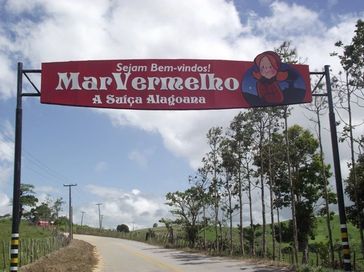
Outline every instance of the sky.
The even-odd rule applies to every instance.
[[[328,55],[337,49],[334,45],[338,39],[349,45],[354,34],[356,20],[364,18],[364,4],[362,0],[281,1],[261,0],[257,1],[239,0],[232,1],[214,0],[133,0],[58,1],[36,0],[0,0],[0,215],[11,212],[13,177],[17,63],[22,62],[25,69],[40,69],[42,62],[81,60],[138,59],[219,59],[252,61],[258,53],[276,48],[284,41],[291,41],[302,61],[310,66],[310,71],[322,71],[325,64],[329,65],[334,73],[340,71],[339,60]],[[68,188],[63,184],[78,184],[72,189],[74,216],[74,222],[80,224],[82,211],[84,213],[83,224],[98,227],[98,203],[103,203],[100,207],[104,228],[114,228],[120,224],[127,224],[130,229],[150,227],[162,217],[170,217],[165,201],[166,193],[185,189],[189,186],[188,179],[201,164],[201,159],[208,150],[206,135],[208,129],[214,126],[226,127],[239,110],[180,111],[136,111],[71,107],[41,104],[38,97],[23,97],[22,183],[33,184],[40,201],[62,197],[65,202],[62,214],[68,214]],[[314,131],[314,126],[308,122],[308,114],[299,106],[294,106],[293,114],[289,119],[289,125],[298,124]],[[346,163],[350,157],[345,144],[340,146],[343,177],[347,176],[348,171]],[[326,140],[324,148],[329,163],[331,156],[330,141]],[[258,222],[261,218],[260,207],[256,206],[253,211]],[[362,120],[362,116],[357,111],[353,121],[359,124]],[[24,78],[24,91],[34,91]],[[40,77],[34,74],[32,78],[39,87]],[[327,121],[324,126],[326,133],[329,126]]]

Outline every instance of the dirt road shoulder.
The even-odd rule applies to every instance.
[[[95,268],[98,263],[97,254],[95,254],[95,247],[92,245],[84,241],[73,239],[69,245],[57,251],[43,257],[31,264],[21,267],[19,271],[22,272],[68,272],[72,271],[77,272],[88,272],[97,271]]]

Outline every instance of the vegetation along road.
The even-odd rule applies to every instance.
[[[259,272],[280,271],[284,271],[286,269],[267,266],[249,264],[240,260],[234,260],[218,257],[211,257],[200,254],[189,253],[177,250],[163,248],[129,240],[104,237],[81,235],[75,235],[76,239],[83,240],[95,246],[99,259],[99,263],[95,272],[120,272],[124,271],[131,272],[161,272],[165,271],[176,272],[181,272],[186,271],[191,272],[196,271],[200,272],[207,271],[211,272],[232,271],[244,271],[248,272],[255,271]]]

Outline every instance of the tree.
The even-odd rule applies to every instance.
[[[187,240],[189,241],[189,246],[193,248],[197,239],[199,230],[201,226],[198,221],[199,216],[201,215],[204,204],[202,200],[204,199],[204,192],[201,187],[193,186],[184,191],[169,192],[166,196],[167,203],[166,204],[172,208],[170,212],[178,218],[173,222],[182,226],[185,231]]]
[[[38,202],[38,198],[35,195],[34,189],[34,185],[30,184],[25,184],[25,183],[20,185],[20,210],[21,218],[23,215],[26,219],[30,220],[32,216],[30,210],[36,206]]]
[[[218,251],[220,250],[219,246],[218,235],[219,216],[219,212],[220,196],[219,192],[221,184],[221,180],[220,176],[221,170],[221,161],[220,150],[221,142],[223,138],[222,133],[222,127],[214,127],[208,130],[207,137],[207,141],[209,145],[210,149],[203,161],[205,169],[207,169],[207,173],[211,176],[211,182],[209,188],[209,194],[212,202],[214,213],[215,243],[215,247]]]
[[[343,50],[343,54],[332,53],[333,56],[338,56],[344,71],[345,80],[340,80],[340,73],[335,82],[334,87],[338,93],[339,101],[341,108],[347,112],[348,120],[341,118],[345,125],[344,126],[341,140],[343,141],[348,140],[350,144],[351,160],[350,166],[353,174],[352,178],[353,186],[355,187],[357,182],[355,166],[356,161],[355,156],[355,142],[359,142],[359,149],[360,147],[360,139],[355,139],[354,134],[354,129],[359,125],[354,125],[352,115],[352,110],[353,104],[360,106],[364,99],[363,89],[364,87],[364,21],[358,19],[356,26],[355,34],[350,45],[345,45],[339,40],[335,45]],[[362,254],[364,257],[364,239],[363,228],[359,223],[359,230],[361,242]],[[360,205],[359,200],[360,197],[357,193],[358,190],[354,190],[353,201],[358,206]],[[357,217],[357,221],[361,220]]]
[[[306,263],[308,259],[308,238],[313,235],[313,231],[315,226],[315,219],[314,215],[315,205],[322,195],[324,180],[321,174],[322,168],[326,171],[326,177],[330,177],[329,166],[323,165],[317,150],[319,144],[310,131],[306,130],[299,126],[296,125],[288,129],[290,156],[292,175],[293,187],[293,191],[296,202],[295,206],[297,214],[296,218],[297,222],[299,249],[304,251],[303,259],[303,263]]]
[[[223,196],[227,198],[227,203],[222,205],[222,211],[226,211],[227,215],[227,219],[229,220],[229,247],[230,255],[234,254],[233,253],[233,213],[236,207],[233,203],[233,192],[234,186],[232,180],[233,175],[236,168],[236,162],[233,156],[231,148],[232,148],[232,142],[228,139],[224,139],[221,144],[222,167],[225,180],[222,187],[223,189]]]
[[[165,224],[165,226],[168,232],[168,243],[173,244],[174,240],[174,234],[173,227],[174,221],[173,221],[169,219],[162,218],[158,221],[161,223]]]
[[[293,229],[293,246],[294,260],[295,264],[298,264],[298,231],[296,219],[296,212],[295,210],[296,206],[294,194],[293,189],[293,182],[291,172],[291,167],[289,143],[288,128],[288,118],[290,111],[289,106],[283,106],[282,109],[284,119],[285,143],[286,154],[286,158],[288,173],[288,180],[290,184],[291,206],[292,217]],[[285,41],[277,48],[275,48],[275,52],[282,58],[283,62],[288,63],[295,64],[299,62],[296,48],[291,48],[291,42]]]
[[[275,170],[272,176],[273,180],[274,191],[280,193],[280,197],[278,203],[276,200],[275,205],[284,206],[290,206],[291,202],[292,192],[295,199],[295,205],[297,228],[297,245],[299,250],[304,252],[302,261],[306,264],[308,257],[308,239],[314,235],[315,223],[315,212],[317,205],[323,194],[325,185],[325,180],[322,174],[323,170],[325,172],[324,176],[328,178],[331,174],[328,166],[323,164],[319,152],[317,151],[319,144],[311,132],[297,125],[288,128],[287,132],[289,139],[289,152],[291,164],[290,165],[292,182],[289,182],[288,175],[288,166],[283,147],[285,143],[285,133],[274,132],[272,135],[271,148],[275,155],[272,166]],[[290,221],[291,234],[293,235],[295,229],[293,220]],[[283,237],[281,237],[276,236],[278,241],[282,241]],[[281,228],[282,224],[277,227]],[[281,233],[282,236],[286,234]]]
[[[252,160],[250,154],[253,144],[253,138],[254,132],[252,119],[250,119],[251,115],[247,113],[240,112],[239,114],[234,117],[227,132],[230,145],[230,155],[226,154],[224,155],[225,159],[224,164],[225,168],[229,166],[231,174],[234,174],[235,178],[234,195],[237,195],[238,200],[239,218],[239,243],[240,251],[243,255],[244,253],[243,213],[243,191],[246,189],[243,181],[247,179],[248,187],[250,214],[251,228],[253,224],[252,210],[251,193],[251,179],[250,181],[251,171],[250,164]],[[250,249],[252,255],[255,255],[254,240],[254,230],[251,233],[252,236],[250,240],[251,242]],[[230,161],[229,165],[226,161]]]
[[[30,212],[32,217],[32,221],[35,222],[39,221],[40,220],[48,221],[51,220],[52,211],[49,205],[50,204],[46,202],[42,202],[42,203],[34,208],[32,208]]]
[[[209,205],[211,205],[212,199],[209,193],[208,192],[208,178],[209,168],[208,164],[205,163],[203,167],[199,168],[195,176],[190,176],[189,179],[189,183],[193,186],[200,188],[201,192],[201,198],[202,196],[201,201],[203,206],[202,209],[202,217],[203,237],[204,247],[206,250],[207,244],[206,227],[208,226],[208,222],[210,218],[207,217],[206,212],[208,208]],[[202,161],[205,162],[204,158]]]
[[[25,218],[34,223],[40,220],[51,221],[57,221],[59,216],[59,212],[62,210],[62,206],[64,202],[62,198],[58,198],[53,202],[51,198],[48,197],[45,202],[38,205],[38,199],[35,195],[34,189],[34,185],[28,184],[21,184],[21,194],[20,198],[21,208],[21,212]],[[27,209],[23,208],[27,206]]]
[[[118,233],[119,232],[129,233],[129,227],[125,224],[120,224],[122,225],[118,225],[116,229],[117,229]]]
[[[60,230],[66,231],[66,229],[67,229],[69,225],[69,221],[68,217],[64,216],[59,216],[57,220],[54,221],[54,225],[58,227],[56,228],[62,229]]]
[[[347,208],[347,212],[348,218],[351,222],[361,230],[363,230],[364,226],[364,154],[360,154],[357,160],[355,168],[350,170],[349,177],[345,180],[347,185],[345,190],[351,200],[353,201],[355,200],[354,204]],[[363,251],[363,244],[361,244],[362,248]],[[353,181],[355,176],[355,182]]]
[[[324,165],[324,157],[322,139],[322,132],[321,117],[327,113],[327,104],[326,100],[322,97],[315,97],[313,103],[305,108],[307,109],[315,114],[315,118],[311,118],[310,121],[312,121],[316,124],[317,128],[317,135],[319,143],[320,160],[322,165]],[[332,234],[331,225],[331,215],[329,207],[330,201],[330,197],[328,177],[327,177],[323,167],[322,168],[321,175],[324,181],[323,188],[323,197],[325,201],[324,205],[325,205],[324,209],[322,210],[326,216],[326,222],[328,234],[329,242],[329,246],[330,252],[329,257],[332,267],[334,267],[335,263],[334,250]],[[322,86],[320,84],[319,89],[322,89]]]
[[[274,178],[273,169],[277,169],[272,167],[274,159],[274,155],[271,142],[272,142],[272,133],[278,130],[279,124],[279,119],[281,118],[280,109],[272,108],[268,108],[268,132],[267,147],[268,167],[263,169],[268,169],[269,193],[270,191],[270,204],[271,222],[272,244],[272,256],[273,260],[275,260],[276,253],[275,232],[274,223],[275,225],[274,216],[274,183],[275,179]]]
[[[259,161],[263,161],[263,152],[264,154],[263,145],[264,141],[266,137],[266,133],[269,121],[268,115],[266,109],[262,108],[255,108],[250,110],[249,111],[249,118],[253,124],[253,128],[255,132],[254,137],[257,139],[255,143],[255,148],[256,152],[255,157],[259,158]],[[266,209],[265,202],[265,181],[263,165],[262,163],[257,170],[257,174],[260,178],[261,201],[262,211],[262,256],[265,257],[267,251],[266,234],[266,212],[265,207]]]
[[[65,203],[61,197],[59,198],[57,198],[54,202],[51,208],[52,212],[51,217],[51,219],[55,221],[56,220],[57,220],[59,216],[59,212],[62,211],[62,207],[64,203]]]

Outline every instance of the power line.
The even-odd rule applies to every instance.
[[[69,182],[70,180],[69,178],[65,176],[61,173],[53,169],[39,159],[35,157],[32,153],[28,151],[23,147],[23,157],[25,158],[32,164],[38,168],[42,170],[42,174],[41,174],[34,169],[26,165],[25,166],[34,172],[43,177],[49,179],[49,176],[50,177],[56,180],[60,180]],[[14,144],[14,140],[9,136],[5,134],[1,134],[2,138],[5,140]],[[56,184],[59,185],[59,183]]]
[[[25,157],[32,163],[43,170],[50,176],[56,179],[60,179],[65,181],[69,181],[69,178],[68,178],[62,174],[55,170],[51,168],[41,161],[32,155],[30,152],[25,151],[23,152],[27,155]]]

